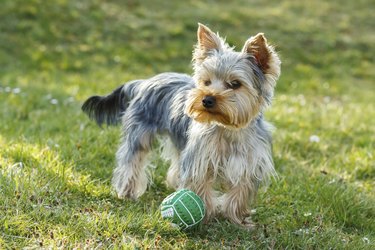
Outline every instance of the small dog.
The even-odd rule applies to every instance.
[[[166,135],[167,141],[162,154],[171,164],[167,174],[167,184],[176,189],[187,188],[197,193],[206,204],[206,220],[220,213],[235,223],[248,228],[253,227],[249,216],[249,203],[254,200],[260,182],[275,174],[272,156],[270,126],[263,118],[263,112],[271,103],[276,82],[280,74],[280,60],[273,47],[269,45],[262,33],[248,39],[240,52],[235,52],[221,37],[200,23],[197,32],[198,41],[193,53],[193,77],[177,73],[163,73],[149,79],[132,81],[121,86],[106,96],[94,96],[85,101],[81,109],[100,125],[104,123],[111,125],[119,123],[122,119],[123,129],[122,141],[117,153],[117,166],[114,171],[112,183],[120,198],[137,198],[145,192],[149,181],[146,172],[146,156],[152,147],[156,135]]]

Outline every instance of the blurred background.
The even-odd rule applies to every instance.
[[[27,1],[17,0],[13,1],[3,0],[1,11],[1,61],[2,86],[15,81],[11,73],[18,69],[20,79],[26,72],[39,75],[63,72],[72,76],[85,74],[89,72],[109,72],[113,75],[121,74],[120,79],[148,76],[163,71],[176,71],[191,72],[189,65],[192,47],[196,39],[197,22],[201,22],[225,36],[230,44],[240,48],[248,37],[259,32],[264,32],[270,42],[275,45],[283,60],[283,76],[278,88],[279,92],[292,91],[299,93],[308,91],[323,94],[337,94],[348,93],[351,87],[369,89],[368,82],[374,78],[373,64],[374,40],[372,10],[373,4],[369,1],[362,0],[354,2],[348,1],[325,2],[321,1],[244,1],[239,0],[229,3],[225,1],[185,1],[181,3],[171,3],[164,1],[109,1],[91,0],[75,1],[61,0],[49,1],[33,0]],[[63,82],[65,86],[70,83],[69,78]]]

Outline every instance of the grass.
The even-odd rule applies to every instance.
[[[375,73],[374,69],[375,39],[373,28],[375,3],[369,0],[347,1],[247,1],[118,1],[84,0],[80,1],[3,0],[0,12],[0,248],[8,249],[29,247],[74,248],[160,248],[216,249],[220,248],[293,249],[375,249],[375,161],[374,157],[375,111]],[[274,134],[274,158],[280,178],[273,181],[258,197],[253,218],[257,225],[256,231],[246,232],[221,218],[192,232],[180,232],[161,220],[158,205],[171,191],[163,184],[167,165],[155,152],[153,159],[157,167],[154,173],[154,183],[140,200],[135,202],[118,200],[111,191],[110,181],[119,134],[119,127],[100,129],[79,110],[86,97],[96,93],[103,95],[127,80],[148,77],[160,72],[168,71],[191,72],[190,64],[192,47],[195,42],[197,22],[204,23],[228,37],[228,42],[240,48],[247,37],[263,31],[269,40],[276,45],[283,61],[281,78],[278,84],[274,104],[266,116],[277,128]],[[314,135],[319,137],[318,143],[309,139]]]

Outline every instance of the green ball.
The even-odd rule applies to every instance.
[[[173,224],[177,225],[181,229],[185,229],[192,228],[198,225],[203,219],[205,215],[205,208],[204,204],[202,200],[198,195],[191,191],[186,189],[181,189],[171,194],[162,201],[161,206],[161,212],[162,218],[170,220]]]

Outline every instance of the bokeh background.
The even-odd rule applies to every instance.
[[[374,158],[375,110],[375,47],[374,16],[375,2],[368,0],[346,1],[276,1],[238,0],[234,1],[88,0],[75,1],[71,0],[2,0],[0,10],[0,247],[9,248],[33,247],[90,248],[134,247],[143,248],[308,248],[374,249],[375,204],[374,200],[375,168]],[[179,232],[160,219],[158,207],[162,199],[173,190],[167,189],[163,181],[168,164],[161,160],[157,151],[153,156],[153,183],[146,194],[137,202],[117,200],[110,189],[110,180],[120,131],[119,127],[99,128],[81,112],[80,107],[85,98],[94,94],[105,94],[129,80],[148,77],[166,71],[191,73],[191,54],[195,42],[198,21],[227,38],[229,44],[240,49],[247,38],[262,31],[279,52],[282,62],[282,74],[277,87],[273,106],[266,114],[267,119],[277,127],[274,133],[274,158],[279,177],[260,193],[253,217],[258,229],[249,233],[220,218],[193,232]]]

